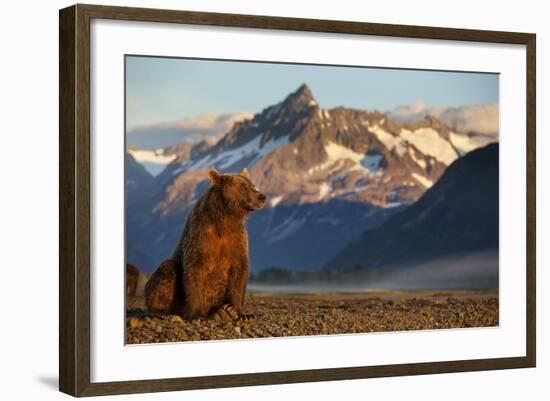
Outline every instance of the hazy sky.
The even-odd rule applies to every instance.
[[[390,110],[398,106],[408,105],[416,101],[423,101],[427,107],[475,105],[498,102],[498,74],[485,74],[342,67],[201,60],[128,56],[126,60],[127,122],[129,128],[139,125],[179,120],[206,113],[251,112],[255,113],[282,100],[303,83],[307,84],[321,107],[328,108],[343,106],[364,109]]]

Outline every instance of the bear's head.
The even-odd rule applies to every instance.
[[[225,202],[233,208],[237,209],[237,211],[250,212],[261,209],[264,205],[266,201],[266,196],[257,189],[250,179],[250,177],[246,168],[239,174],[223,174],[214,169],[208,170],[208,177],[213,186],[219,190]]]

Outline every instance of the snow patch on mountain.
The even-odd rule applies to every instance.
[[[255,164],[270,153],[275,150],[290,143],[288,135],[275,139],[271,139],[267,142],[257,151],[258,153],[252,162],[250,162],[249,167],[253,166]]]
[[[330,184],[325,182],[321,184],[319,188],[319,192],[318,199],[321,200],[328,194],[330,193],[332,189]]]
[[[310,175],[319,171],[323,171],[329,167],[340,167],[344,159],[350,159],[356,163],[362,159],[364,155],[357,153],[350,149],[330,141],[324,148],[327,155],[327,160],[323,162],[308,169],[307,174]]]
[[[412,131],[403,128],[400,132],[400,136],[408,142],[415,146],[418,150],[427,155],[432,156],[446,165],[450,165],[458,156],[455,150],[449,142],[440,136],[438,132],[431,128],[419,128],[419,129]]]
[[[266,236],[268,238],[266,242],[270,244],[280,241],[296,232],[301,229],[306,222],[308,216],[296,219],[292,215],[286,219],[279,225],[268,232]]]
[[[498,137],[487,135],[483,135],[481,134],[477,135],[459,134],[461,133],[450,132],[450,138],[452,143],[459,152],[461,156],[471,151],[485,146],[498,140]]]
[[[155,176],[161,173],[169,163],[173,161],[178,155],[165,155],[163,149],[150,150],[136,149],[129,149],[128,151],[134,158],[138,162],[143,165],[143,166],[151,175]]]
[[[247,166],[251,167],[271,152],[278,148],[286,145],[289,143],[289,139],[288,135],[275,139],[271,139],[262,146],[261,145],[262,134],[259,134],[248,142],[236,148],[227,150],[213,157],[208,155],[200,159],[191,165],[188,169],[194,169],[215,166],[221,169],[227,169],[227,168],[243,159],[254,157],[254,158]]]
[[[369,131],[376,135],[377,138],[385,145],[387,149],[391,150],[395,148],[397,152],[400,156],[403,156],[406,150],[407,144],[403,139],[398,136],[393,135],[386,131],[382,128],[375,124],[376,125],[368,125]]]
[[[353,164],[349,169],[349,171],[360,171],[371,174],[376,173],[380,168],[384,156],[375,152],[365,154],[356,152],[351,149],[336,143],[330,141],[324,148],[328,158],[323,162],[314,166],[307,170],[307,176],[321,171],[325,171],[330,168],[327,174],[337,171],[344,167],[346,160],[353,162]]]
[[[275,197],[270,200],[270,206],[274,208],[275,207],[278,205],[283,198],[283,196],[281,195]]]
[[[179,174],[185,170],[186,169],[182,166],[180,167],[179,167],[172,171],[172,175],[175,176]]]
[[[325,152],[327,153],[329,160],[333,161],[333,162],[337,161],[341,159],[349,159],[357,163],[364,158],[364,154],[358,153],[346,147],[333,142],[329,141],[328,145],[325,146]]]
[[[213,157],[210,155],[205,156],[199,160],[190,167],[192,169],[214,166],[224,169],[244,158],[251,156],[258,151],[261,139],[261,135],[258,135],[248,142],[236,148],[225,151]]]

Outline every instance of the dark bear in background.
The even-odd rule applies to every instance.
[[[145,297],[147,309],[154,314],[178,314],[183,316],[184,297],[183,292],[183,284],[181,279],[177,278],[181,276],[173,260],[167,259],[161,263],[148,281],[145,287]]]
[[[136,295],[140,272],[138,268],[132,264],[126,263],[126,294],[129,296],[134,296]]]
[[[222,174],[212,168],[207,175],[212,185],[194,207],[188,216],[183,232],[170,258],[162,263],[149,280],[145,290],[147,308],[154,313],[167,313],[178,314],[188,319],[211,316],[217,312],[224,313],[234,319],[246,319],[250,316],[244,313],[244,297],[249,275],[248,240],[245,223],[248,214],[265,206],[266,197],[253,185],[245,168],[241,174]]]

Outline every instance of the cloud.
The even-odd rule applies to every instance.
[[[146,125],[130,128],[127,133],[127,145],[130,147],[136,147],[144,149],[154,149],[163,148],[174,144],[185,143],[195,143],[204,140],[215,140],[219,138],[229,131],[235,122],[250,118],[252,117],[252,113],[240,112],[235,113],[219,114],[213,113],[200,115],[190,118],[177,121]]]
[[[473,131],[481,134],[492,135],[498,135],[499,129],[499,109],[498,104],[487,104],[489,105],[468,106],[457,108],[449,108],[442,110],[440,115],[434,115],[458,132],[469,132]]]
[[[402,122],[415,122],[423,119],[427,114],[437,118],[446,124],[455,131],[465,133],[474,132],[485,135],[498,136],[499,128],[499,109],[498,104],[490,104],[455,107],[445,107],[427,108],[424,103],[420,101],[416,101],[410,105],[398,107],[389,112],[389,117]]]
[[[404,106],[400,106],[394,109],[391,113],[393,118],[407,120],[411,118],[415,119],[419,118],[423,118],[427,109],[423,101],[415,101],[410,105]]]

